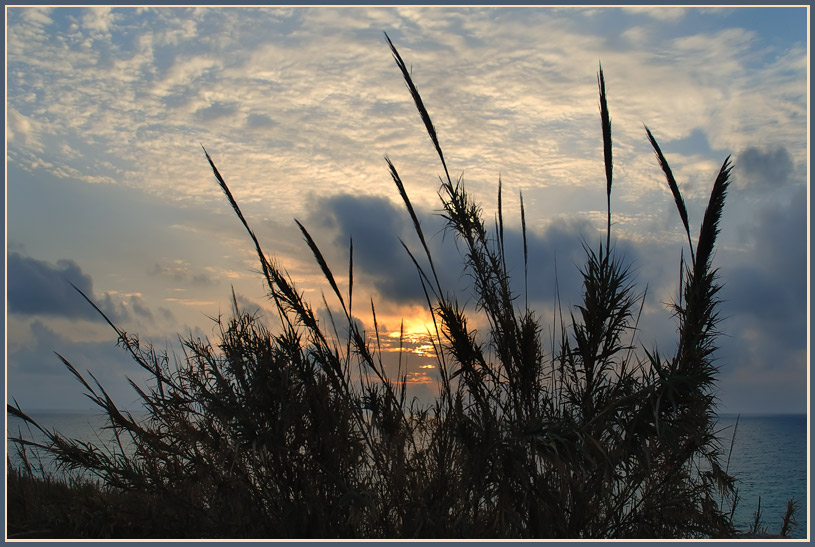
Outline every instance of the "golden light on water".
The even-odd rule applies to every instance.
[[[403,317],[388,321],[388,325],[392,326],[397,324],[401,324],[401,330],[383,329],[385,332],[380,331],[384,336],[382,340],[382,352],[398,352],[409,353],[426,358],[436,358],[436,352],[432,342],[432,334],[435,329],[430,313],[421,308],[410,308],[402,311],[406,312]],[[419,368],[436,368],[431,364],[422,364]]]
[[[419,386],[432,386],[437,382],[436,365],[437,354],[433,342],[435,328],[432,317],[428,311],[418,306],[395,306],[383,313],[377,310],[377,319],[379,334],[376,344],[390,373],[408,385]]]
[[[406,383],[411,384],[433,384],[434,380],[424,372],[411,372],[406,375]]]

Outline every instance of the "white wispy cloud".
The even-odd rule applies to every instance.
[[[803,59],[800,50],[759,69],[747,69],[757,37],[736,27],[711,34],[689,33],[666,42],[646,33],[637,48],[609,49],[605,36],[585,32],[570,10],[523,9],[505,10],[404,7],[388,9],[259,9],[246,12],[235,9],[149,9],[150,23],[136,32],[136,11],[87,9],[72,17],[78,22],[64,29],[65,41],[51,40],[35,31],[51,23],[45,12],[33,11],[11,28],[11,43],[25,35],[28,48],[10,56],[11,67],[34,67],[34,74],[19,83],[37,90],[34,96],[13,98],[21,118],[47,125],[47,133],[60,140],[80,138],[111,157],[117,179],[130,184],[147,184],[158,193],[167,178],[182,182],[173,188],[174,195],[211,193],[211,186],[199,182],[206,170],[192,150],[199,140],[227,161],[237,156],[231,174],[251,196],[264,200],[273,194],[281,211],[297,209],[296,179],[314,188],[372,191],[373,182],[386,179],[379,157],[389,152],[410,174],[421,166],[432,174],[437,169],[411,102],[383,43],[381,30],[390,30],[411,66],[453,164],[479,189],[493,186],[499,172],[516,174],[518,185],[593,184],[594,175],[584,176],[581,169],[558,168],[571,162],[595,162],[599,148],[594,77],[600,59],[606,68],[620,162],[637,164],[641,149],[628,143],[642,141],[642,120],[670,141],[702,127],[715,149],[739,148],[767,131],[766,139],[791,138],[788,122],[806,107],[799,90]],[[262,36],[246,33],[257,28],[255,19],[274,22],[278,31]],[[69,48],[73,32],[93,38],[94,48]],[[647,14],[676,22],[684,12],[656,8]],[[273,192],[261,178],[270,170],[281,182]],[[135,33],[127,49],[117,43],[116,32]],[[37,114],[34,104],[48,104],[48,113]],[[641,175],[628,182],[643,185]],[[180,158],[169,166],[166,157]]]
[[[84,30],[88,31],[90,39],[99,38],[105,38],[109,39],[110,35],[110,31],[114,24],[114,18],[112,8],[108,7],[94,7],[90,8],[86,8],[83,13],[81,25]]]
[[[41,154],[43,151],[39,136],[41,123],[31,118],[23,115],[13,108],[9,108],[7,112],[8,116],[6,122],[6,126],[7,132],[6,137],[8,141],[21,144],[24,147]]]
[[[631,13],[645,15],[660,21],[666,21],[675,22],[680,20],[685,17],[688,9],[680,7],[656,6],[649,7],[643,6],[629,6],[629,7],[622,8]]]
[[[573,10],[503,10],[402,7],[393,9],[312,9],[278,10],[154,9],[130,49],[106,64],[94,49],[75,50],[39,37],[39,55],[18,56],[13,62],[36,67],[33,85],[45,97],[29,94],[19,107],[30,116],[15,119],[23,130],[40,122],[60,143],[77,136],[119,160],[111,173],[95,173],[97,180],[116,179],[129,184],[146,184],[160,194],[166,180],[174,180],[173,197],[211,195],[205,167],[193,151],[196,141],[205,142],[242,189],[244,199],[270,199],[281,212],[296,210],[302,193],[297,185],[351,192],[390,193],[379,156],[390,153],[409,178],[427,177],[439,168],[382,40],[382,27],[394,33],[437,124],[451,163],[478,191],[492,189],[499,171],[516,186],[593,185],[599,148],[594,78],[597,60],[603,59],[610,94],[618,164],[627,166],[627,185],[642,186],[653,178],[653,161],[643,153],[641,121],[649,124],[665,141],[681,138],[700,127],[716,149],[743,148],[748,139],[789,140],[791,119],[801,114],[806,105],[793,86],[800,83],[804,57],[799,50],[759,70],[744,70],[756,38],[749,32],[730,28],[714,34],[688,33],[664,44],[653,34],[636,49],[608,49],[605,37],[584,32]],[[134,29],[134,12],[89,10],[80,14],[94,28]],[[29,23],[12,27],[12,36],[30,35],[50,21],[44,12],[27,11]],[[267,36],[251,35],[252,48],[242,47],[256,19],[287,23]],[[681,174],[699,161],[681,157],[674,166]],[[48,116],[36,116],[33,103],[48,105]],[[75,177],[77,168],[65,165],[58,171]],[[220,32],[208,33],[214,17],[221,23]],[[418,201],[430,206],[433,194],[425,193]],[[650,14],[662,19],[671,11],[658,9]],[[582,11],[586,18],[598,17],[598,11]],[[65,34],[78,32],[74,23]]]

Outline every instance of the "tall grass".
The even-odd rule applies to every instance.
[[[139,518],[151,521],[150,537],[311,538],[658,538],[725,537],[734,534],[726,508],[735,495],[732,478],[721,464],[722,450],[714,433],[718,280],[712,257],[732,168],[726,159],[715,181],[694,247],[682,195],[654,136],[647,131],[686,230],[692,260],[683,266],[679,303],[674,304],[679,344],[672,355],[634,346],[643,300],[628,265],[617,255],[611,228],[612,156],[611,123],[602,68],[598,76],[608,215],[605,243],[585,243],[581,304],[561,311],[549,349],[542,342],[543,320],[513,289],[508,273],[500,181],[495,231],[487,229],[482,210],[459,179],[451,178],[438,134],[408,68],[390,38],[386,39],[445,172],[438,192],[447,227],[459,241],[464,266],[472,281],[472,310],[441,284],[422,227],[394,162],[385,161],[421,244],[419,253],[402,244],[414,263],[434,325],[431,334],[439,372],[438,397],[427,407],[407,398],[405,374],[389,375],[380,346],[375,304],[371,302],[374,336],[364,331],[353,310],[353,243],[349,250],[349,286],[342,289],[317,243],[303,224],[296,222],[340,307],[338,315],[323,323],[282,268],[264,251],[210,155],[204,151],[216,180],[253,243],[279,321],[272,329],[234,304],[233,317],[219,320],[219,343],[187,338],[181,355],[165,355],[109,322],[123,347],[153,378],[147,387],[131,382],[149,416],[144,422],[121,410],[91,373],[82,374],[64,358],[65,365],[105,414],[120,443],[104,449],[40,428],[49,441],[42,445],[66,467],[88,470],[113,491],[138,497]],[[521,195],[525,290],[529,283],[526,216]],[[8,412],[39,427],[15,402]],[[486,318],[484,333],[472,329],[474,312]],[[106,534],[140,534],[123,523]]]

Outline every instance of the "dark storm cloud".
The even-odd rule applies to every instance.
[[[93,295],[91,276],[84,273],[74,261],[63,259],[58,261],[56,265],[30,258],[15,252],[7,256],[8,301],[9,311],[14,313],[29,314],[45,314],[69,317],[95,318],[97,314],[71,286],[69,282],[88,295]]]
[[[317,209],[311,216],[310,221],[333,234],[333,249],[337,250],[335,258],[344,257],[346,261],[350,238],[354,240],[354,273],[373,283],[378,292],[397,302],[421,302],[424,298],[416,269],[398,239],[407,233],[408,225],[405,213],[395,207],[386,199],[378,197],[340,195],[319,201]]]
[[[806,189],[802,187],[786,206],[768,208],[761,212],[751,235],[752,244],[747,254],[735,257],[732,266],[725,264],[722,271],[727,274],[722,292],[724,313],[730,317],[729,322],[745,328],[749,325],[756,326],[754,335],[765,339],[761,347],[766,348],[769,354],[764,362],[770,367],[776,360],[781,360],[788,349],[804,349],[806,342],[806,274],[807,270]]]
[[[777,188],[786,184],[793,173],[794,165],[791,157],[786,148],[780,146],[774,149],[763,150],[755,147],[750,147],[742,151],[738,156],[735,163],[738,174],[742,179],[757,187]]]
[[[559,297],[565,306],[576,304],[581,292],[582,278],[579,272],[586,259],[586,253],[583,244],[597,252],[597,245],[601,238],[599,232],[587,222],[573,219],[553,223],[542,233],[527,233],[528,259],[528,286],[530,302],[556,303]],[[509,274],[512,280],[516,294],[523,294],[524,267],[523,262],[523,237],[521,231],[508,229],[504,233]],[[628,264],[634,255],[624,242],[618,242],[615,247],[619,257]]]
[[[425,298],[415,266],[398,240],[402,238],[423,266],[427,263],[407,212],[383,198],[375,197],[342,195],[321,200],[309,221],[333,234],[333,248],[342,250],[335,258],[347,260],[349,238],[354,240],[354,275],[370,281],[382,296],[398,303],[425,303]],[[554,303],[559,295],[564,304],[575,302],[580,293],[581,280],[577,269],[585,262],[584,241],[592,248],[600,239],[597,231],[585,221],[566,220],[552,225],[543,233],[527,233],[529,301]],[[463,245],[444,226],[445,221],[437,214],[418,212],[443,289],[456,291],[458,295],[471,286],[471,280],[465,269]],[[520,230],[507,228],[504,235],[509,273],[516,295],[523,295],[524,287],[523,240]],[[617,249],[625,260],[631,260],[635,253],[622,242]]]
[[[130,310],[138,316],[147,319],[152,319],[153,315],[140,296],[132,295],[118,299],[109,293],[100,296],[94,294],[92,277],[83,272],[80,266],[72,260],[62,259],[53,264],[12,252],[7,256],[8,308],[10,312],[25,315],[44,315],[102,321],[103,319],[70,284],[75,286],[90,298],[112,321],[127,321],[130,317]]]
[[[801,187],[787,205],[768,207],[759,214],[751,235],[751,244],[747,251],[736,254],[722,252],[720,273],[723,281],[721,314],[723,335],[720,339],[723,389],[738,385],[738,391],[727,395],[733,400],[753,407],[803,413],[806,407],[807,281],[807,260],[806,187]]]

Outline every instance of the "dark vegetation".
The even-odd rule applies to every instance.
[[[9,533],[57,534],[63,537],[226,538],[680,538],[732,536],[731,509],[736,497],[734,481],[723,465],[715,418],[717,309],[719,285],[712,258],[732,166],[727,158],[720,168],[694,245],[685,203],[653,133],[646,131],[676,203],[690,247],[673,311],[678,325],[676,351],[638,348],[633,344],[644,295],[637,291],[631,272],[615,253],[610,208],[613,175],[611,126],[602,68],[598,77],[608,212],[606,242],[585,245],[582,303],[556,316],[551,347],[544,348],[542,319],[511,290],[505,253],[500,182],[495,230],[487,230],[480,206],[472,201],[461,180],[450,176],[434,126],[402,58],[387,39],[444,169],[439,193],[447,226],[459,243],[477,307],[471,311],[440,284],[421,225],[394,162],[385,160],[421,243],[419,250],[403,245],[415,265],[434,323],[433,338],[439,374],[439,396],[428,407],[408,398],[404,374],[389,375],[380,349],[373,301],[373,335],[364,332],[353,311],[353,243],[349,249],[348,286],[342,289],[306,227],[297,222],[337,301],[330,325],[323,324],[281,267],[266,254],[209,155],[205,154],[217,181],[254,244],[270,297],[279,315],[273,328],[235,307],[233,317],[220,321],[219,343],[186,338],[182,355],[165,355],[108,321],[135,362],[153,376],[148,387],[131,382],[149,415],[142,421],[119,409],[90,371],[84,375],[59,356],[106,416],[117,441],[105,447],[73,440],[42,428],[48,442],[36,448],[54,455],[64,470],[79,470],[98,480],[74,479],[69,483],[37,478],[29,465],[9,471]],[[7,412],[40,428],[15,402]],[[475,313],[488,321],[483,333],[470,328]],[[524,252],[527,264],[525,218],[521,196]],[[20,439],[21,453],[32,450]]]

